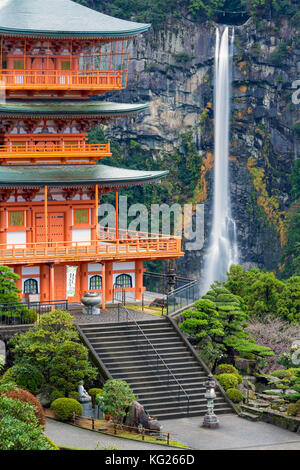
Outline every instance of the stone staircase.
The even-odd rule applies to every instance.
[[[173,323],[165,318],[133,322],[85,324],[78,325],[79,332],[83,340],[90,349],[102,369],[102,374],[108,378],[125,380],[137,396],[139,401],[151,415],[159,419],[180,418],[188,415],[188,395],[189,399],[189,416],[200,416],[206,414],[205,383],[208,372],[192,352],[186,341]],[[220,390],[216,390],[215,410],[216,414],[233,412],[233,408],[226,400]],[[157,352],[162,360],[157,358]]]

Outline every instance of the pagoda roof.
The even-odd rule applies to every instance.
[[[103,187],[124,187],[159,182],[161,178],[167,175],[169,171],[143,171],[119,168],[101,164],[93,165],[84,165],[34,165],[0,166],[0,187],[7,187],[20,186],[24,187],[55,186],[64,186],[93,185],[98,184]]]
[[[129,115],[133,115],[148,108],[149,104],[136,104],[116,103],[100,101],[64,101],[50,101],[10,101],[6,103],[0,104],[0,117],[29,117],[38,119],[42,117],[61,118],[66,117],[69,119],[70,117],[87,118],[104,118],[123,117]]]
[[[151,25],[149,24],[138,23],[115,18],[83,6],[70,0],[48,0],[44,1],[38,0],[0,0],[0,34],[5,35],[34,37],[36,36],[43,37],[104,38],[132,37],[148,30]]]

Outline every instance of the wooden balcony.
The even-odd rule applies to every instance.
[[[0,84],[4,89],[11,90],[60,90],[71,91],[82,90],[102,92],[122,89],[126,87],[127,74],[127,70],[113,70],[109,71],[101,70],[64,71],[60,70],[12,70],[2,69],[0,72]]]
[[[153,259],[160,259],[177,258],[185,255],[181,250],[181,237],[161,236],[157,238],[146,238],[142,237],[127,239],[118,239],[109,241],[99,240],[75,242],[55,242],[50,244],[40,243],[29,243],[25,245],[0,245],[0,264],[8,265],[25,264],[56,263],[86,261],[100,261],[105,260],[122,261],[138,259],[148,260]]]
[[[90,159],[95,160],[112,155],[110,151],[110,144],[87,144],[85,141],[74,144],[63,143],[55,144],[49,142],[34,144],[30,142],[18,143],[19,144],[9,143],[5,145],[0,145],[0,163],[7,164],[39,163],[35,160],[47,161],[48,162],[60,160],[67,163],[67,159],[71,161]]]

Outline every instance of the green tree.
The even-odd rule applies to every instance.
[[[277,279],[273,272],[263,272],[256,268],[244,272],[242,266],[232,266],[227,274],[227,280],[223,284],[232,294],[240,296],[244,302],[244,308],[249,316],[258,317],[262,319],[267,318],[268,315],[277,316],[284,320],[288,320],[290,323],[299,321],[299,306],[300,290],[299,277],[295,276],[283,281]]]
[[[183,312],[184,321],[179,325],[182,330],[190,334],[199,346],[203,359],[210,363],[214,371],[218,361],[225,359],[228,362],[233,362],[235,356],[239,355],[246,358],[253,357],[262,357],[273,355],[272,351],[268,348],[257,345],[255,341],[251,338],[245,330],[247,323],[248,316],[244,310],[244,306],[242,300],[223,287],[213,285],[210,291],[194,304],[194,309]]]
[[[70,392],[78,390],[77,389],[79,382],[87,379],[92,380],[96,378],[98,370],[92,367],[88,359],[88,350],[81,344],[70,341],[66,341],[65,343],[58,345],[55,355],[50,362],[49,367],[49,383],[65,393],[66,397],[68,397]]]
[[[18,295],[21,291],[17,287],[15,281],[19,280],[20,276],[13,272],[9,267],[1,265],[0,268],[0,304],[7,303],[21,303],[20,297]]]
[[[80,341],[79,336],[74,325],[74,319],[68,312],[56,310],[42,316],[39,324],[25,333],[15,336],[10,343],[13,347],[14,360],[16,364],[30,364],[36,367],[41,371],[45,378],[47,384],[50,380],[50,370],[57,356],[58,349],[60,352],[59,359],[64,350],[59,348],[60,346],[72,342],[77,345]],[[66,360],[71,361],[71,358],[66,358]],[[62,379],[65,380],[65,372]],[[74,345],[74,354],[76,349]]]
[[[131,406],[132,402],[137,399],[135,395],[128,384],[124,381],[120,380],[108,380],[105,384],[103,388],[102,401],[102,409],[104,413],[110,415],[114,422],[121,423],[126,414],[127,409]]]
[[[216,303],[207,299],[203,299],[194,303],[193,309],[185,310],[182,314],[183,321],[179,325],[180,329],[191,336],[198,344],[201,349],[201,355],[205,362],[213,364],[221,359],[226,350],[223,340],[225,335],[224,326],[216,307]]]
[[[291,323],[299,324],[300,320],[300,276],[294,276],[286,280],[285,285],[282,291],[278,302],[277,311],[278,315],[284,320],[286,320]]]
[[[9,319],[22,317],[24,323],[34,323],[37,317],[36,313],[32,310],[29,309],[22,303],[18,293],[22,292],[17,288],[15,281],[19,280],[20,276],[13,272],[10,268],[6,266],[0,265],[0,318],[2,315],[2,318],[8,317]],[[14,304],[13,308],[8,304]]]
[[[47,440],[43,434],[43,429],[39,424],[34,411],[34,405],[6,396],[5,392],[14,389],[14,386],[4,385],[0,385],[0,450],[54,450],[52,446]]]

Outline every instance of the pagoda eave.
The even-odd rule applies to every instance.
[[[70,187],[97,185],[100,187],[126,187],[158,182],[169,173],[166,171],[142,171],[119,168],[106,165],[97,164],[75,165],[53,165],[46,167],[35,165],[27,166],[29,165],[0,166],[0,188],[6,188],[19,187],[30,188],[46,186],[61,187],[66,186]]]
[[[148,109],[149,104],[131,104],[119,103],[101,102],[93,101],[89,103],[75,102],[62,102],[51,104],[37,101],[23,102],[16,101],[3,104],[0,104],[0,118],[39,119],[43,118],[58,119],[81,119],[83,118],[96,120],[111,119],[122,117],[132,116]]]
[[[151,25],[149,24],[134,22],[112,17],[91,9],[69,0],[51,0],[51,2],[42,2],[39,0],[6,0],[0,4],[0,34],[5,35],[16,36],[53,38],[57,39],[64,38],[93,38],[102,39],[132,38],[148,30]]]

